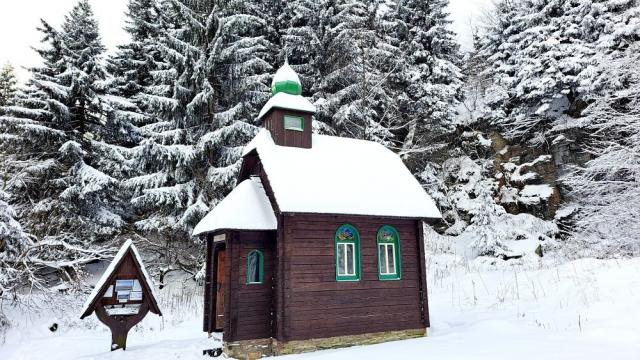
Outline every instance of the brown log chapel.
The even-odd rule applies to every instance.
[[[208,214],[201,221],[194,230],[194,235],[202,235],[207,242],[204,332],[223,331],[224,351],[230,356],[244,358],[300,352],[332,347],[379,342],[425,335],[429,324],[423,224],[441,218],[438,209],[396,154],[375,142],[312,134],[313,105],[301,95],[301,86],[297,74],[286,64],[275,74],[272,86],[273,95],[259,115],[264,127],[245,149],[236,188]]]

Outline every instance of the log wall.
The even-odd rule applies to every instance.
[[[225,327],[223,337],[225,341],[232,341],[267,338],[272,337],[273,287],[275,231],[234,231],[227,234],[225,272],[227,285],[225,296]],[[253,250],[260,250],[264,256],[264,281],[260,284],[247,284],[246,272],[247,266],[247,255]]]
[[[418,237],[418,221],[414,219],[400,219],[354,216],[328,215],[285,215],[284,220],[283,250],[284,254],[282,294],[277,299],[282,302],[278,340],[287,341],[423,328],[428,325],[428,310],[422,307],[427,305],[421,294],[424,285]],[[346,223],[355,226],[360,234],[361,280],[352,282],[336,282],[334,236],[338,227]],[[400,280],[382,281],[378,279],[376,244],[376,234],[381,225],[392,225],[398,230],[400,237],[402,276]]]
[[[312,148],[312,114],[293,110],[274,109],[265,115],[263,122],[263,127],[269,130],[273,139],[275,144],[279,145],[304,148]],[[304,120],[304,131],[289,130],[285,130],[284,125],[284,116],[286,115],[301,116]]]

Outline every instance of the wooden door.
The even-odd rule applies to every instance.
[[[218,330],[222,330],[224,327],[224,290],[225,268],[225,251],[226,250],[222,249],[217,252],[217,274],[216,285],[215,324],[215,328]]]

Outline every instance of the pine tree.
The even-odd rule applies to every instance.
[[[621,59],[628,56],[626,50],[634,44],[640,41],[640,27],[636,21],[640,14],[640,5],[637,0],[602,0],[595,2],[590,2],[585,0],[581,2],[583,11],[575,15],[581,25],[573,30],[578,32],[586,39],[595,43],[592,47],[596,49],[589,58],[588,65],[579,75],[579,91],[585,94],[585,101],[590,102],[590,94],[603,95],[603,91],[608,91],[610,83],[608,77],[609,72],[608,61]]]
[[[517,0],[502,0],[497,2],[494,9],[485,13],[482,26],[478,28],[478,33],[474,34],[474,51],[470,60],[476,64],[476,70],[468,74],[473,77],[477,76],[483,79],[484,89],[478,89],[482,92],[473,96],[480,96],[487,107],[478,115],[488,120],[498,122],[505,117],[506,109],[503,105],[508,97],[507,89],[501,86],[500,82],[493,78],[498,69],[504,73],[503,77],[513,76],[513,66],[507,66],[514,52],[514,45],[508,41],[509,37],[522,30],[512,26],[517,14]]]
[[[612,76],[609,67],[624,55],[627,48],[639,40],[637,27],[631,19],[639,13],[637,2],[600,0],[596,1],[566,0],[540,1],[530,0],[516,1],[505,0],[498,2],[494,13],[489,18],[477,42],[479,46],[474,55],[476,64],[480,64],[480,79],[489,83],[481,89],[480,96],[486,111],[477,118],[481,128],[499,132],[508,143],[500,153],[496,154],[496,175],[500,181],[496,201],[521,217],[526,211],[551,220],[555,211],[543,212],[530,205],[522,194],[528,185],[554,187],[555,204],[545,203],[547,211],[565,196],[581,209],[573,217],[573,226],[585,226],[586,213],[598,219],[597,206],[586,206],[593,201],[596,184],[587,182],[589,174],[595,177],[596,170],[582,165],[591,156],[603,155],[599,150],[599,138],[590,136],[596,130],[590,126],[594,105],[588,105],[593,101],[606,103],[605,97],[610,96],[612,82],[620,86],[624,81],[618,76]],[[594,248],[600,254],[623,245],[611,241],[605,246],[600,246],[581,229],[577,231],[569,230],[576,243],[590,249],[581,253],[586,254]],[[558,188],[550,178],[549,168],[559,172],[566,171],[568,161],[577,166]],[[557,234],[553,223],[539,221],[539,225]],[[555,214],[564,219],[568,211]],[[626,251],[635,252],[626,242]],[[571,144],[570,157],[565,153]],[[582,154],[580,149],[591,149]],[[543,177],[539,169],[547,172]],[[504,215],[501,221],[510,218]]]
[[[21,257],[32,244],[30,236],[26,233],[16,219],[17,214],[13,208],[9,203],[9,195],[0,189],[0,301],[5,299],[13,291],[19,286],[23,276],[20,272],[19,267],[17,263]],[[2,316],[0,310],[0,318]]]
[[[25,233],[21,226],[15,218],[16,214],[15,211],[9,203],[9,195],[0,188],[0,305],[15,295],[15,291],[22,285],[26,276],[23,268],[20,263],[28,247],[32,245],[29,235]],[[5,328],[9,324],[9,320],[3,312],[3,306],[0,306],[0,329]]]
[[[15,95],[16,91],[17,80],[15,76],[13,67],[7,62],[0,70],[0,107],[7,106],[11,103]]]
[[[320,25],[322,29],[321,47],[324,52],[318,60],[319,76],[314,96],[318,110],[316,117],[318,121],[327,125],[336,135],[357,138],[371,138],[377,129],[369,130],[373,122],[374,110],[368,103],[376,76],[368,62],[374,60],[370,56],[376,41],[373,23],[375,14],[372,2],[346,1],[325,1],[323,12],[325,17]]]
[[[154,96],[170,96],[170,92],[161,86],[156,86],[164,84],[163,79],[169,70],[169,78],[173,79],[169,64],[164,60],[158,47],[158,43],[169,25],[163,18],[164,13],[156,0],[130,0],[128,6],[126,30],[131,37],[131,41],[124,45],[119,46],[115,55],[108,59],[107,69],[114,78],[110,85],[111,92],[135,102],[142,112],[135,121],[139,124],[144,125],[154,121],[146,114],[152,112],[152,107],[145,95]]]
[[[406,130],[400,134],[403,139],[403,152],[411,169],[418,172],[427,164],[427,158],[434,160],[443,156],[442,151],[446,136],[451,134],[455,130],[454,121],[455,111],[462,97],[463,76],[460,69],[462,58],[453,32],[449,29],[451,22],[447,11],[448,0],[406,0],[398,3],[395,9],[399,23],[399,48],[403,50],[406,61],[403,73],[399,79],[403,91],[399,96],[399,110],[406,124]]]
[[[574,216],[572,234],[568,253],[579,256],[613,257],[618,256],[637,256],[640,252],[640,244],[637,239],[638,227],[637,219],[640,214],[640,186],[637,180],[640,173],[640,76],[639,62],[640,43],[635,43],[628,47],[623,56],[616,54],[607,62],[608,69],[600,74],[609,80],[602,84],[603,95],[596,96],[594,101],[585,111],[586,130],[590,133],[587,150],[593,158],[583,166],[576,166],[563,180],[570,190],[569,194],[573,205],[577,205],[577,212]]]
[[[597,74],[601,72],[605,54],[622,50],[634,37],[634,31],[621,32],[616,30],[620,24],[633,24],[631,19],[639,11],[633,1],[613,2],[608,0],[588,1],[557,0],[544,2],[533,0],[514,2],[506,0],[498,3],[496,16],[481,42],[480,52],[489,60],[490,66],[488,71],[494,79],[494,85],[488,95],[493,121],[504,129],[504,133],[509,139],[528,141],[534,146],[545,143],[547,136],[557,136],[556,120],[566,114],[563,128],[579,126],[579,119],[590,100],[591,93],[601,84]]]
[[[174,1],[165,2],[161,9],[163,18],[174,19],[153,42],[170,67],[153,73],[153,84],[148,89],[170,89],[170,94],[148,92],[139,96],[140,101],[147,101],[159,111],[152,112],[159,121],[141,127],[144,139],[134,150],[133,162],[140,171],[125,184],[134,192],[132,202],[139,219],[135,225],[140,234],[152,240],[153,251],[161,258],[164,273],[178,266],[192,272],[197,266],[197,251],[183,251],[194,244],[189,240],[192,228],[205,214],[233,188],[240,163],[241,150],[257,131],[256,120],[258,112],[270,94],[270,77],[273,72],[276,48],[271,41],[277,37],[274,25],[261,18],[269,9],[268,3],[232,1],[217,3],[206,1]]]
[[[312,97],[315,92],[320,81],[320,65],[322,61],[321,56],[327,51],[323,46],[324,28],[323,24],[327,21],[326,16],[326,1],[304,0],[287,1],[283,12],[279,15],[277,25],[280,31],[284,56],[300,78],[303,90],[303,96]]]
[[[40,30],[43,34],[43,47],[37,51],[43,59],[44,66],[32,69],[32,78],[25,89],[18,93],[15,106],[5,108],[7,114],[0,119],[0,126],[5,134],[4,139],[11,153],[9,190],[15,197],[19,218],[29,232],[38,238],[40,245],[51,247],[46,258],[59,260],[73,252],[64,252],[76,245],[90,249],[96,243],[113,240],[125,225],[122,214],[118,178],[126,173],[125,149],[107,142],[112,131],[122,131],[119,117],[122,100],[105,95],[104,86],[107,76],[101,64],[104,48],[100,42],[97,25],[88,2],[84,0],[79,2],[65,19],[60,32],[43,21]],[[58,259],[54,255],[60,253]]]
[[[313,128],[318,132],[371,140],[390,146],[394,136],[390,131],[399,119],[395,113],[394,95],[386,80],[396,68],[400,53],[395,45],[388,42],[388,28],[382,25],[387,12],[380,10],[383,3],[379,1],[303,1],[288,2],[285,10],[279,18],[285,54],[293,68],[299,73],[306,95],[315,100],[318,110]]]

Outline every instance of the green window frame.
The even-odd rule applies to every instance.
[[[360,237],[359,233],[355,227],[348,224],[343,224],[336,231],[334,239],[335,241],[335,261],[336,281],[360,281]]]
[[[248,253],[247,258],[246,283],[250,285],[253,284],[262,284],[264,281],[264,257],[263,253],[259,250],[253,250]]]
[[[284,115],[283,124],[285,130],[302,131],[300,132],[304,131],[304,118],[301,116],[288,115]]]
[[[379,280],[397,280],[401,279],[401,273],[402,269],[401,262],[401,258],[400,239],[398,231],[393,227],[389,225],[384,225],[377,231],[376,251],[378,259],[378,276]]]

